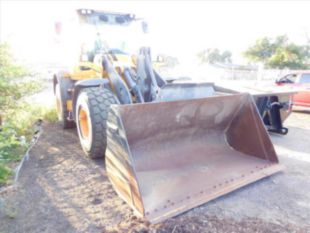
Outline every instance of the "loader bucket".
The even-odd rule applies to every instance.
[[[243,186],[281,170],[274,148],[254,104],[251,96],[247,94],[235,94],[237,95],[218,96],[193,100],[127,105],[112,105],[108,119],[106,163],[107,173],[115,190],[138,214],[155,223],[176,215]]]

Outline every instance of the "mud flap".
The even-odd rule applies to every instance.
[[[140,215],[154,223],[167,219],[222,195],[281,170],[276,153],[251,96],[246,93],[226,96],[218,96],[200,99],[180,101],[126,105],[113,105],[110,111],[108,121],[108,135],[106,158],[106,165],[107,173],[116,192]]]

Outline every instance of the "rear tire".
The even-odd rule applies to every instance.
[[[104,157],[106,149],[107,143],[106,125],[109,109],[112,104],[119,104],[119,102],[112,92],[107,89],[96,87],[91,88],[87,88],[81,91],[78,96],[77,100],[76,109],[76,121],[80,142],[84,152],[90,157],[94,159]]]
[[[67,102],[70,98],[69,93],[68,95],[67,91],[72,85],[71,81],[70,80],[66,78],[60,77],[57,83],[56,83],[54,91],[56,103],[56,107],[58,118],[62,125],[63,129],[73,128],[75,127],[75,123],[74,122],[67,119],[68,118],[69,112],[67,109]]]

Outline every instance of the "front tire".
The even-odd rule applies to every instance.
[[[96,87],[91,88],[87,88],[81,91],[78,96],[77,100],[76,109],[76,121],[80,142],[84,152],[93,159],[98,158],[102,158],[105,154],[107,144],[106,133],[106,125],[109,109],[112,104],[119,104],[117,99],[112,92],[107,89]]]

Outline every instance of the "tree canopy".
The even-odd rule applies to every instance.
[[[250,47],[245,51],[244,56],[249,60],[253,62],[261,62],[268,68],[277,68],[281,69],[285,68],[294,69],[306,69],[310,67],[310,49],[309,45],[298,45],[289,41],[288,37],[286,35],[282,35],[275,38],[264,37],[257,40],[255,44]]]
[[[232,54],[230,51],[226,50],[222,52],[219,49],[215,48],[208,48],[198,53],[197,56],[201,62],[202,63],[207,63],[211,64],[220,63],[231,63],[232,61],[231,56],[232,58]]]

